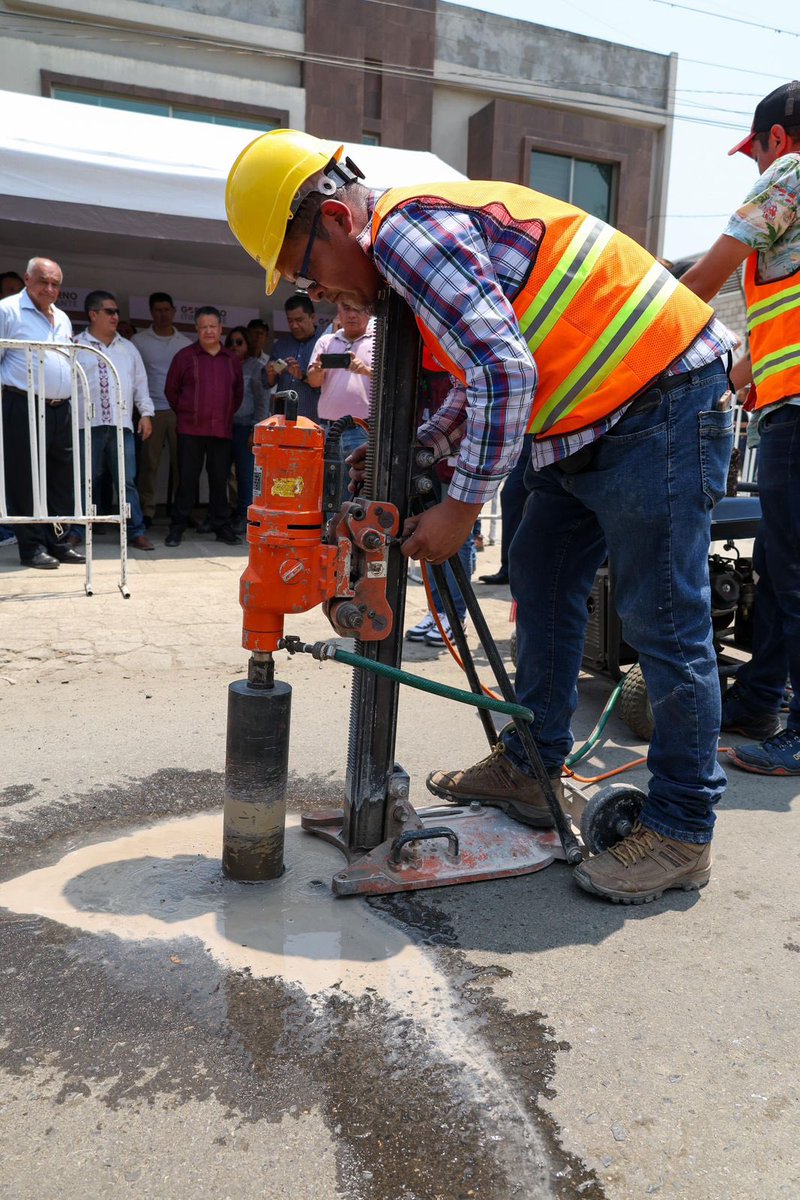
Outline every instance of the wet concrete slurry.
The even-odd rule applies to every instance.
[[[336,1194],[352,1200],[446,1200],[605,1196],[597,1177],[562,1146],[558,1127],[545,1109],[557,1053],[570,1051],[540,1015],[512,1013],[493,992],[492,983],[508,973],[505,967],[470,963],[434,893],[372,900],[337,900],[338,907],[368,904],[394,955],[407,942],[422,956],[419,977],[397,975],[397,995],[386,989],[386,974],[357,988],[336,984],[313,991],[278,976],[227,967],[203,942],[180,931],[155,941],[72,927],[45,917],[0,909],[0,970],[6,1031],[0,1066],[23,1086],[43,1069],[50,1075],[56,1108],[90,1096],[111,1114],[128,1113],[131,1120],[153,1108],[219,1104],[238,1135],[267,1140],[287,1118],[298,1123],[319,1112],[335,1147]],[[0,882],[50,867],[89,842],[103,843],[164,818],[185,818],[218,807],[223,779],[216,773],[164,770],[132,784],[98,791],[16,818],[12,837],[0,844]],[[318,780],[291,781],[290,806],[295,809],[335,806],[342,798],[337,788]],[[34,796],[18,788],[0,795],[0,805]],[[85,876],[76,894],[91,898]]]

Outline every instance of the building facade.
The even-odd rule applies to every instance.
[[[657,254],[661,251],[673,113],[676,59],[434,0],[338,0],[336,6],[325,0],[115,0],[113,7],[96,0],[0,0],[0,84],[5,90],[188,121],[258,130],[293,126],[324,137],[409,150],[427,150],[471,178],[492,178],[522,183],[571,201],[614,223]],[[161,247],[157,285],[190,297],[198,291],[189,251],[181,263],[172,263],[167,239]],[[227,271],[229,304],[258,306],[258,283],[238,279],[243,261],[233,257],[211,269]],[[148,263],[116,261],[117,286],[131,295],[147,294]],[[41,239],[26,245],[0,221],[0,253],[48,252]],[[75,286],[97,286],[97,271],[89,271],[85,259],[61,251]],[[20,269],[15,259],[3,267]]]

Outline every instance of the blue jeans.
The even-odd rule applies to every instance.
[[[794,692],[787,723],[789,728],[800,732],[800,406],[785,405],[773,412],[768,411],[759,424],[758,482],[762,516],[755,542],[753,565],[757,573],[752,658],[736,673],[736,683],[742,687],[744,701],[756,710],[778,712],[788,674]]]
[[[517,462],[505,481],[500,494],[501,516],[501,552],[500,573],[508,574],[509,548],[521,520],[527,495],[525,479],[531,453],[531,435],[526,435],[523,441],[523,449]]]
[[[99,484],[106,471],[110,472],[115,488],[118,480],[116,426],[92,427],[91,440],[92,474],[93,497],[96,503]],[[131,515],[126,527],[128,541],[145,533],[145,525],[138,492],[135,484],[136,474],[136,450],[133,430],[123,429],[126,498],[130,506]],[[83,478],[84,447],[85,433],[81,429],[80,442],[81,474]],[[73,526],[71,532],[83,535],[83,526]]]
[[[237,497],[236,518],[240,520],[246,520],[248,508],[252,502],[253,488],[254,460],[253,452],[250,446],[250,439],[253,433],[253,426],[234,423],[232,444],[233,458],[237,484]]]
[[[342,460],[344,460],[358,448],[366,443],[369,435],[359,426],[356,427],[344,430],[341,436],[340,444]],[[349,468],[345,465],[343,472],[342,490],[341,499],[342,503],[354,498],[349,491]]]
[[[608,556],[616,574],[616,601],[626,640],[637,649],[656,723],[648,757],[651,778],[642,823],[665,836],[700,843],[711,840],[716,804],[727,780],[717,760],[720,713],[720,692],[712,635],[708,562],[711,508],[724,493],[732,443],[732,413],[715,411],[715,403],[726,387],[725,371],[719,362],[698,371],[664,381],[647,391],[595,446],[592,460],[580,473],[568,474],[555,465],[527,472],[528,497],[520,526],[510,548],[510,585],[517,602],[518,669],[515,682],[518,700],[535,712],[533,734],[549,774],[558,773],[573,743],[569,724],[578,700],[577,688],[587,616],[587,602],[599,567]],[[528,766],[515,732],[505,737],[512,759],[524,770]]]

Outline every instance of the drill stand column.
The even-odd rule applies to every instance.
[[[441,804],[417,810],[410,801],[408,776],[395,761],[399,681],[381,667],[399,669],[402,657],[407,564],[398,550],[389,555],[386,591],[395,617],[390,635],[380,641],[356,642],[356,653],[374,667],[354,670],[344,809],[304,814],[301,827],[337,845],[349,862],[332,878],[333,891],[340,895],[390,893],[527,873],[541,869],[556,859],[575,856],[574,838],[563,847],[558,831],[537,831],[524,827],[500,811],[474,804],[462,809]],[[402,521],[412,508],[428,499],[432,484],[414,457],[417,410],[419,340],[411,311],[397,295],[390,293],[383,299],[377,329],[366,481],[361,496],[394,504]],[[497,739],[490,722],[485,726],[490,742]],[[480,690],[476,678],[469,678],[473,693]],[[544,768],[541,772],[556,805]]]

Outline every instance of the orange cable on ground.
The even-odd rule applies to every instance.
[[[449,638],[439,618],[439,614],[433,602],[428,571],[428,565],[425,561],[420,560],[425,591],[429,609],[438,630],[448,651],[463,672],[464,665],[455,647]],[[481,691],[491,699],[502,700],[502,697],[481,683]]]
[[[588,784],[593,784],[623,773],[635,767],[647,763],[647,757],[639,757],[626,764],[612,770],[597,775],[593,777],[584,777],[577,774],[568,767],[562,768],[562,777],[572,778],[578,782]],[[718,753],[727,753],[730,748],[723,746],[718,746]]]
[[[454,645],[448,637],[432,599],[431,588],[428,573],[428,563],[419,559],[429,609],[438,630],[448,651],[463,672],[464,665]],[[580,776],[567,766],[562,769],[562,777],[571,778],[582,784],[594,784],[621,774],[629,770],[646,763],[647,757],[639,757],[628,763],[592,777]],[[486,696],[501,701],[501,697],[481,683],[481,690]],[[718,746],[718,753],[727,753],[730,747]],[[516,601],[512,601],[512,613],[516,611]]]

